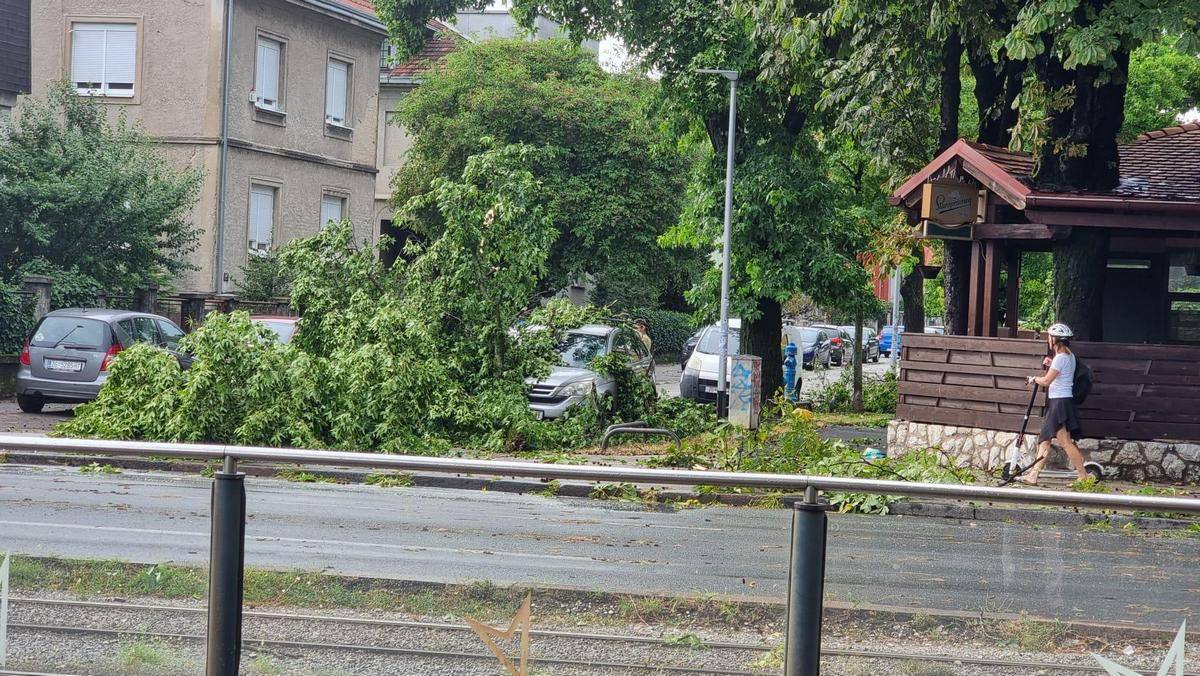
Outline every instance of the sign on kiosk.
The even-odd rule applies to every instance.
[[[731,358],[728,418],[731,423],[747,429],[758,429],[761,410],[761,357],[748,355],[739,355]]]
[[[923,236],[928,238],[951,239],[973,239],[973,224],[979,216],[979,191],[973,185],[949,181],[924,183],[921,207],[921,217],[923,221]]]

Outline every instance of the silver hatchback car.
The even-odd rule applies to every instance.
[[[191,358],[179,352],[179,342],[185,333],[169,319],[157,315],[119,310],[73,308],[50,312],[41,319],[22,350],[16,380],[17,401],[21,410],[28,413],[40,413],[45,403],[77,403],[94,400],[108,376],[108,367],[114,357],[124,348],[140,342],[147,343],[165,349],[176,357],[184,368],[190,366]]]

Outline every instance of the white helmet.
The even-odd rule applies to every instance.
[[[1047,331],[1048,335],[1058,338],[1071,338],[1073,335],[1071,328],[1065,324],[1061,323],[1055,323],[1049,327]]]

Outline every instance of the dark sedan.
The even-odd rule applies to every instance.
[[[803,367],[810,370],[814,370],[818,364],[824,368],[829,368],[831,362],[833,345],[830,334],[827,330],[811,327],[795,327],[793,340],[797,345],[803,356]]]
[[[862,328],[862,353],[864,358],[864,362],[878,362],[880,358],[880,351],[879,340],[873,328],[865,327]],[[853,338],[855,327],[852,325],[838,327],[843,331],[847,333],[850,337],[848,340],[847,349],[851,350],[850,346],[853,344]],[[848,353],[849,357],[849,362],[853,360],[852,351]]]

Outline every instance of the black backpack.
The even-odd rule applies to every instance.
[[[1086,364],[1076,357],[1074,377],[1072,387],[1074,405],[1080,405],[1085,402],[1092,389],[1094,378],[1093,370]]]

